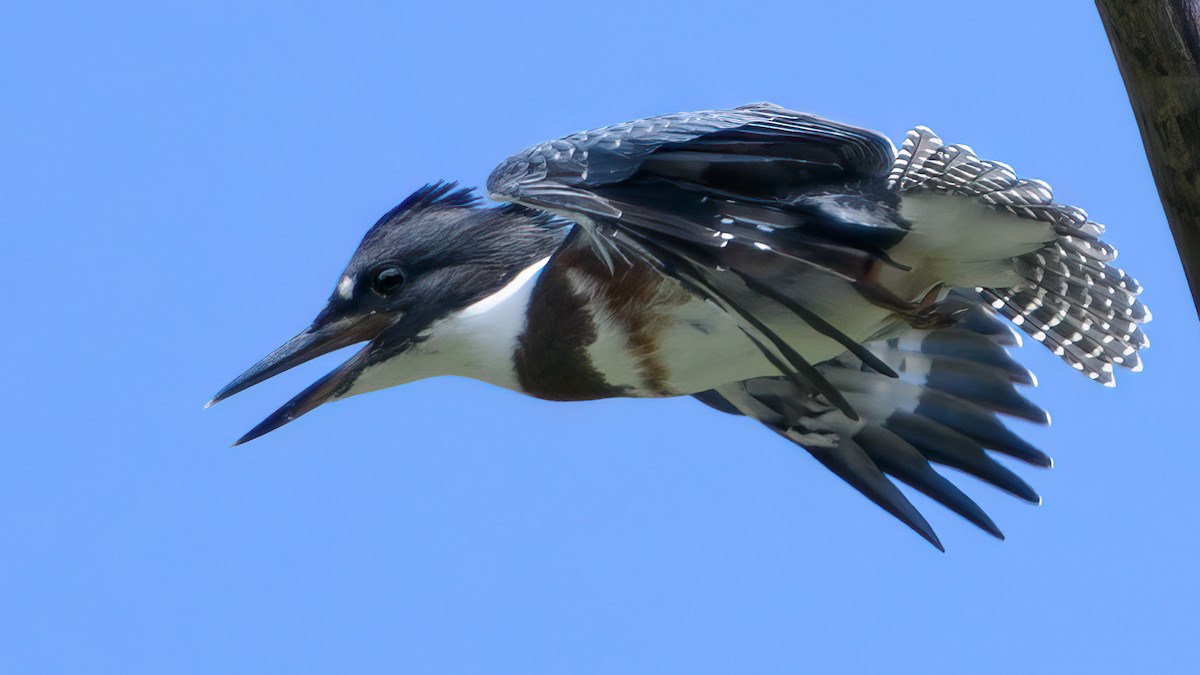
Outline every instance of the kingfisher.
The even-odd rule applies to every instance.
[[[1049,415],[1019,392],[1037,380],[1009,354],[1024,332],[1091,380],[1113,387],[1114,366],[1137,371],[1147,339],[1140,325],[1151,318],[1135,280],[1111,264],[1117,252],[1100,238],[1105,229],[1079,208],[1056,203],[1046,182],[1021,178],[1005,163],[982,159],[967,145],[947,144],[925,126],[909,130],[898,151],[885,135],[763,102],[731,109],[661,115],[581,132],[530,147],[500,164],[486,181],[492,204],[452,182],[428,183],[381,217],[361,240],[322,310],[308,327],[221,389],[210,405],[313,358],[350,345],[365,343],[352,357],[294,397],[235,443],[250,441],[332,401],[439,375],[466,376],[552,401],[691,396],[717,411],[752,418],[797,446],[942,551],[936,532],[892,481],[908,484],[999,539],[1003,533],[979,506],[933,466],[957,468],[1028,502],[1041,503],[1038,494],[994,455],[1048,468],[1052,459],[1004,425],[1002,415],[1048,425]]]

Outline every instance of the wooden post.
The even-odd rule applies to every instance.
[[[1095,0],[1127,90],[1132,108],[1138,123],[1150,166],[1199,314],[1200,310],[1200,6],[1200,0]]]

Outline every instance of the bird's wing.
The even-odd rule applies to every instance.
[[[730,313],[769,359],[795,382],[826,396],[852,417],[855,413],[819,372],[738,299],[738,294],[713,277],[732,273],[749,292],[770,297],[871,365],[892,372],[826,319],[773,290],[775,284],[759,277],[761,266],[745,265],[747,249],[817,268],[856,284],[867,285],[875,267],[889,262],[885,249],[903,236],[907,228],[894,212],[896,196],[885,188],[895,153],[889,140],[880,134],[767,104],[757,104],[730,110],[665,115],[589,131],[537,145],[503,162],[487,180],[491,197],[542,209],[576,220],[590,232],[596,252],[609,261],[613,255],[642,257]]]
[[[878,133],[767,104],[755,104],[734,109],[664,115],[582,132],[534,146],[499,164],[487,181],[492,198],[517,202],[582,220],[602,222],[657,242],[684,242],[717,250],[735,241],[747,245],[756,242],[804,260],[845,271],[862,257],[854,253],[903,234],[903,228],[883,213],[875,201],[845,199],[837,203],[819,188],[869,179],[885,179],[893,164],[894,152],[890,141]],[[829,217],[836,210],[841,218]]]
[[[842,392],[861,416],[857,421],[800,391],[782,378],[759,378],[736,383],[696,397],[718,410],[752,417],[803,448],[840,477],[940,549],[941,545],[931,526],[888,477],[910,485],[996,537],[1004,538],[998,527],[976,503],[932,467],[932,463],[961,470],[1029,502],[1040,503],[1038,495],[1027,483],[988,454],[991,450],[1040,467],[1051,466],[1050,458],[1008,429],[997,415],[1004,414],[1040,423],[1049,423],[1048,414],[1020,394],[1016,386],[1036,384],[1032,374],[1009,357],[1004,346],[1017,344],[1016,334],[978,298],[957,297],[963,308],[954,327],[927,330],[911,329],[898,337],[867,344],[874,353],[900,371],[899,379],[890,379],[863,367],[861,361],[850,354],[816,366]]]

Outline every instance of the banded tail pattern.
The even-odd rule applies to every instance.
[[[929,192],[969,197],[997,210],[1050,224],[1056,237],[1038,249],[1012,259],[1020,281],[1011,287],[978,289],[994,309],[1090,379],[1114,387],[1113,364],[1136,371],[1142,369],[1138,351],[1149,344],[1139,324],[1150,321],[1150,312],[1137,297],[1142,290],[1136,281],[1112,265],[1117,250],[1101,240],[1105,226],[1090,220],[1083,209],[1054,202],[1051,188],[1044,181],[1021,178],[1005,163],[980,159],[967,145],[947,145],[927,127],[917,127],[907,134],[890,173],[888,186],[902,195]]]

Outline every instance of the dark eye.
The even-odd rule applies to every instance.
[[[401,270],[396,267],[386,267],[376,271],[372,281],[372,289],[378,294],[382,296],[387,296],[396,291],[403,283],[405,278]]]

